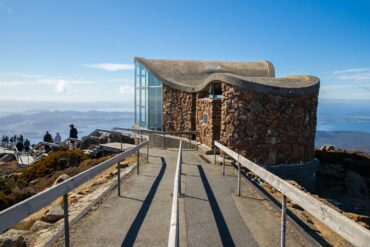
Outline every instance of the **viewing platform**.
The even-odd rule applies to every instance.
[[[329,243],[322,237],[318,235],[291,211],[294,205],[318,222],[343,243],[356,246],[366,246],[370,239],[370,231],[300,188],[281,178],[229,148],[219,141],[214,142],[213,154],[197,148],[201,144],[182,137],[193,133],[175,132],[169,133],[139,129],[130,129],[116,128],[109,133],[125,133],[135,145],[98,164],[0,212],[0,232],[4,232],[20,221],[46,207],[56,200],[63,198],[63,220],[58,221],[53,231],[48,232],[50,237],[41,246],[167,246],[171,247],[184,246],[316,246]],[[81,211],[69,211],[69,205],[74,206],[69,195],[76,193],[75,189],[85,184],[109,169],[114,170],[114,165],[117,172],[109,174],[114,181]],[[257,180],[279,193],[279,199],[272,197]],[[130,167],[123,162],[127,159],[131,160]],[[181,135],[174,138],[174,133]],[[245,174],[252,174],[253,179]],[[158,140],[163,140],[162,146]]]
[[[277,211],[268,206],[269,202],[265,199],[247,179],[242,179],[242,197],[237,197],[236,192],[237,170],[230,164],[226,166],[225,177],[221,172],[221,166],[212,164],[213,155],[206,156],[197,151],[183,150],[182,191],[180,198],[179,223],[179,246],[247,246],[274,246],[278,246],[280,241],[280,219],[276,217]],[[70,246],[167,246],[169,226],[171,215],[173,185],[176,168],[177,149],[167,150],[155,148],[150,148],[149,163],[140,164],[140,175],[133,175],[121,183],[121,196],[118,196],[115,190],[105,197],[99,205],[86,216],[70,228]],[[287,246],[314,246],[313,242],[294,225],[287,223]],[[64,246],[64,238],[61,238],[54,246]]]

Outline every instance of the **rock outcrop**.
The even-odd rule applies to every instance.
[[[46,211],[42,218],[42,221],[44,221],[48,223],[52,223],[56,222],[64,217],[64,212],[63,208],[59,205],[53,205]]]
[[[0,247],[25,247],[26,245],[23,235],[25,231],[11,229],[5,233],[0,235]]]

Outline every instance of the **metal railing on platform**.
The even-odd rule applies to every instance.
[[[168,247],[175,247],[179,246],[179,196],[181,193],[181,185],[182,163],[182,141],[180,141],[178,153],[174,183],[173,196],[171,215],[170,227],[169,234],[168,243]]]
[[[214,163],[216,163],[216,148],[219,148],[223,153],[222,174],[225,175],[225,154],[230,157],[238,163],[237,193],[239,197],[241,193],[241,167],[245,167],[271,186],[283,194],[281,214],[281,246],[285,246],[286,224],[286,203],[288,198],[308,212],[325,225],[355,246],[369,246],[370,240],[370,231],[313,197],[307,193],[301,190],[255,163],[242,156],[225,146],[220,141],[214,141]]]
[[[116,127],[112,129],[118,131],[128,131],[135,132],[141,134],[147,134],[154,135],[160,137],[157,142],[161,144],[158,144],[164,149],[168,148],[169,147],[177,147],[179,142],[179,141],[183,141],[183,143],[188,143],[190,149],[192,149],[193,144],[197,150],[197,146],[193,140],[192,142],[193,136],[197,136],[198,132],[196,131],[161,131],[144,129],[136,128],[120,128]],[[155,142],[158,138],[151,138],[151,142]],[[175,142],[175,144],[174,145],[170,145],[169,141]]]
[[[59,197],[63,196],[64,212],[65,246],[69,246],[69,232],[68,209],[68,193],[79,186],[96,176],[108,168],[116,164],[117,164],[118,193],[120,196],[120,161],[136,153],[137,159],[137,173],[139,173],[139,164],[140,154],[139,150],[148,144],[149,140],[147,136],[141,136],[142,142],[134,147],[107,160],[56,185],[49,188],[33,196],[10,207],[0,212],[0,233],[1,233],[10,228],[18,222],[48,205],[54,201]]]

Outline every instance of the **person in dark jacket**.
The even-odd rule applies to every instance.
[[[75,128],[73,124],[70,124],[70,133],[69,138],[74,139],[78,139],[78,132],[76,128]],[[70,148],[73,150],[77,149],[76,148],[76,142],[77,144],[76,140],[70,140]]]
[[[25,143],[24,141],[24,146],[25,152],[29,152],[30,146],[30,142],[26,137]]]
[[[18,152],[22,152],[23,150],[23,143],[20,141],[18,141],[16,145],[16,147],[18,151]]]
[[[46,134],[44,136],[44,142],[51,143],[53,142],[51,134],[47,131],[46,130]],[[44,144],[46,153],[48,153],[50,150],[50,146],[46,144],[45,145]]]

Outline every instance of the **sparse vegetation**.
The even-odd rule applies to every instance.
[[[56,151],[45,157],[30,167],[23,171],[19,179],[24,181],[28,183],[38,178],[46,176],[51,174],[57,170],[63,170],[69,167],[74,167],[79,166],[82,161],[88,159],[88,156],[82,152],[78,150],[68,150],[66,151]]]
[[[6,173],[2,173],[0,179],[0,211],[37,193],[54,184],[54,182],[60,175],[65,174],[73,176],[89,168],[98,164],[111,157],[111,155],[106,156],[96,159],[89,159],[88,155],[79,150],[58,150],[60,151],[51,152],[48,156],[44,157],[30,167],[25,169],[19,169],[12,163],[5,167]]]

